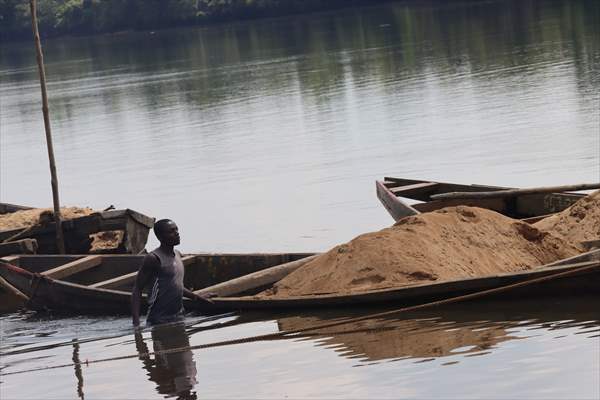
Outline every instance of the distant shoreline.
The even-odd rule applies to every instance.
[[[118,2],[90,0],[83,0],[79,2],[38,0],[38,16],[41,36],[45,38],[68,37],[81,37],[101,35],[116,35],[134,32],[156,31],[181,27],[206,26],[222,23],[303,14],[391,2],[402,0],[225,0],[219,3],[209,0],[162,0],[158,2],[145,2],[141,0],[132,0],[128,2]],[[0,35],[5,43],[30,40],[32,36],[29,11],[27,2],[22,2],[26,4],[12,4],[0,9]]]

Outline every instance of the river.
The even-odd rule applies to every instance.
[[[374,181],[385,176],[521,187],[600,181],[600,3],[593,1],[408,1],[328,12],[190,28],[43,41],[62,204],[96,207],[132,208],[159,218],[173,218],[180,226],[183,252],[323,251],[356,235],[389,226],[393,221],[376,199]],[[0,315],[2,330],[0,392],[1,398],[158,398],[174,394],[178,387],[208,398],[350,397],[355,398],[600,398],[600,315],[597,298],[469,305],[322,332],[307,337],[191,350],[169,360],[139,357],[144,347],[199,344],[302,326],[334,315],[314,312],[280,316],[236,315],[213,321],[190,323],[172,335],[176,344],[145,331],[137,344],[129,330],[129,318],[57,317],[19,312]],[[0,202],[49,207],[51,195],[36,67],[32,43],[0,43]],[[16,372],[71,363],[76,359],[93,361],[128,355],[132,358],[38,371]]]

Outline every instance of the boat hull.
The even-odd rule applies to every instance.
[[[382,204],[396,222],[408,216],[437,210],[446,207],[462,205],[489,209],[513,218],[526,219],[531,222],[551,214],[562,211],[581,199],[585,195],[574,193],[553,193],[521,195],[509,198],[435,200],[430,197],[437,194],[453,192],[471,192],[507,190],[511,188],[493,186],[473,185],[464,185],[448,183],[385,177],[383,181],[376,181],[376,190],[377,196]],[[412,205],[406,199],[414,200]]]
[[[233,293],[229,296],[213,298],[213,303],[185,301],[186,309],[210,313],[227,311],[261,309],[274,310],[309,308],[351,307],[361,305],[387,305],[408,306],[451,298],[514,284],[573,270],[577,268],[574,264],[600,260],[600,249],[592,251],[524,272],[384,289],[362,293],[321,295],[283,298],[262,297]],[[74,275],[69,282],[44,276],[42,269],[51,270],[52,266],[41,267],[30,261],[36,256],[23,256],[19,263],[31,265],[29,270],[0,261],[0,278],[28,297],[27,307],[34,310],[51,310],[57,312],[100,314],[128,314],[130,307],[130,289],[124,288],[118,290],[92,287],[88,284],[74,282],[87,282],[82,276],[90,276],[89,270]],[[244,276],[251,270],[260,271],[274,266],[308,257],[313,253],[298,253],[294,254],[210,255],[196,255],[187,257],[186,275],[187,287],[208,287],[223,279]],[[589,293],[600,294],[600,268],[580,271],[566,277],[503,292],[489,299],[500,297],[504,299],[548,296],[552,297],[577,296]],[[109,256],[114,258],[110,264],[121,268],[112,268],[108,278],[139,267],[143,256]],[[230,267],[215,268],[215,264]],[[228,269],[228,273],[223,270],[217,273],[216,269]],[[205,276],[199,281],[193,277]],[[55,265],[60,257],[55,256]]]

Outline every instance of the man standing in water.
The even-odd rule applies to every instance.
[[[206,297],[200,296],[185,288],[183,284],[184,276],[184,268],[180,253],[173,247],[181,243],[177,225],[172,221],[165,218],[154,223],[154,232],[161,244],[158,248],[147,254],[138,272],[132,293],[132,298],[131,302],[133,322],[134,327],[139,327],[139,320],[142,291],[150,282],[153,286],[148,301],[147,324],[154,325],[183,320],[183,296],[199,301],[212,302]]]

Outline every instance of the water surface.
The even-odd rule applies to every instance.
[[[183,251],[321,251],[358,234],[388,226],[392,221],[375,197],[374,180],[387,176],[522,187],[600,181],[600,74],[599,4],[594,1],[459,1],[455,2],[398,2],[380,6],[198,28],[46,41],[45,46],[51,110],[62,202],[71,205],[130,207],[160,218],[169,216],[181,225]],[[51,198],[38,85],[32,48],[26,43],[1,45],[0,201],[49,207]]]
[[[375,198],[374,181],[385,176],[522,187],[600,181],[600,2],[565,1],[403,2],[333,12],[185,29],[44,41],[51,114],[63,204],[130,207],[154,216],[174,218],[182,230],[182,251],[320,251],[365,232],[389,226],[393,221]],[[163,334],[146,331],[138,338],[131,334],[129,318],[64,317],[4,311],[0,319],[0,398],[159,398],[180,395],[214,398],[600,398],[600,298],[579,299],[543,299],[528,302],[469,304],[322,330],[300,337],[201,349],[200,344],[308,326],[348,315],[365,315],[369,310],[294,313],[287,315],[243,314],[202,322],[189,315],[187,327]],[[29,43],[0,44],[0,201],[49,207],[51,199],[34,55]],[[182,347],[187,351],[159,353]]]

